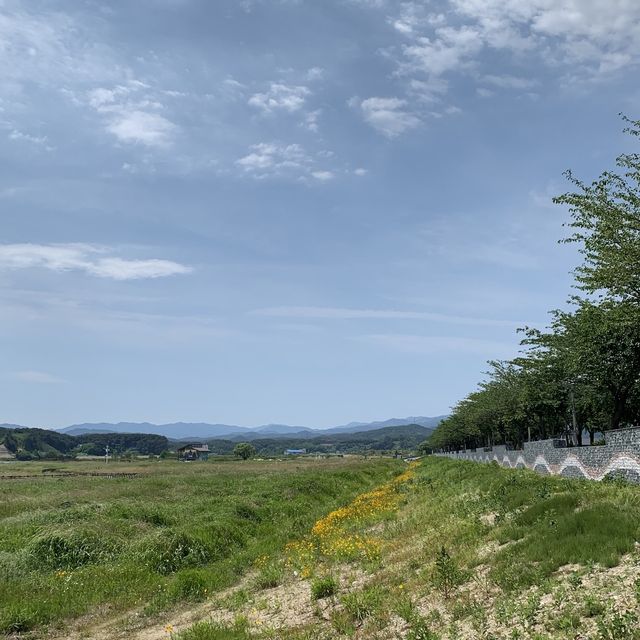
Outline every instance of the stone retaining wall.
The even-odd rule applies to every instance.
[[[640,483],[640,427],[633,427],[606,432],[606,445],[588,446],[567,448],[562,440],[548,440],[525,443],[523,450],[509,450],[503,445],[491,448],[435,454],[455,458],[487,463],[495,461],[502,466],[514,468],[528,468],[543,474],[550,474],[599,480],[609,477],[621,477],[636,483]]]

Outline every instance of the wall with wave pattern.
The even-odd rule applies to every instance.
[[[606,432],[606,445],[567,448],[562,440],[548,440],[525,443],[523,450],[508,450],[504,445],[490,448],[435,454],[455,458],[487,463],[494,462],[506,467],[531,469],[540,473],[599,480],[609,477],[618,477],[640,484],[640,426]]]

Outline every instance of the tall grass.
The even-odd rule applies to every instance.
[[[317,518],[361,492],[391,478],[400,463],[390,460],[368,460],[316,461],[181,464],[169,461],[141,466],[138,478],[116,479],[81,477],[46,479],[37,475],[37,466],[25,467],[34,477],[24,480],[0,480],[0,633],[19,632],[61,622],[91,611],[101,605],[108,605],[111,611],[137,608],[152,616],[180,601],[200,600],[235,581],[260,556],[279,554],[287,541],[308,530]]]

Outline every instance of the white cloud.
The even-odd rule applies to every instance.
[[[325,74],[325,69],[318,67],[312,67],[307,71],[306,76],[307,81],[313,81],[318,80],[323,78]]]
[[[89,105],[105,118],[105,130],[116,137],[120,142],[128,144],[140,144],[150,147],[164,147],[169,145],[173,135],[177,130],[177,126],[167,118],[159,113],[164,108],[161,102],[155,100],[149,86],[145,83],[133,80],[124,85],[117,85],[111,88],[99,87],[88,92],[87,101]]]
[[[14,270],[30,268],[42,268],[58,272],[71,271],[80,271],[90,275],[118,280],[127,280],[155,278],[188,273],[193,270],[189,267],[172,261],[155,259],[143,260],[130,260],[104,255],[109,250],[94,245],[78,244],[45,245],[35,244],[9,244],[0,246],[0,270]]]
[[[322,111],[319,109],[306,113],[304,121],[304,127],[310,131],[317,132],[319,129],[318,121]]]
[[[480,30],[474,27],[464,26],[458,28],[446,26],[437,29],[435,37],[420,36],[413,43],[402,47],[406,59],[402,66],[402,72],[407,73],[420,72],[425,74],[429,77],[439,77],[448,72],[461,70],[470,66],[475,55],[482,49],[483,43]]]
[[[124,143],[138,143],[150,146],[165,146],[169,143],[171,135],[176,129],[176,125],[161,115],[137,110],[127,112],[123,110],[115,116],[107,126],[107,130]]]
[[[452,324],[479,326],[518,327],[528,323],[508,320],[479,318],[473,317],[459,316],[430,312],[381,309],[365,309],[330,307],[289,307],[285,306],[259,309],[252,312],[253,315],[278,318],[301,318],[321,320],[414,320],[429,321]]]
[[[409,353],[417,355],[428,355],[436,353],[458,353],[469,354],[486,357],[503,358],[516,356],[518,350],[517,346],[509,343],[475,338],[452,336],[435,336],[392,334],[373,334],[361,336],[357,339],[382,347],[403,353]]]
[[[312,92],[305,86],[288,85],[281,83],[271,82],[269,90],[263,93],[256,93],[249,98],[248,104],[259,109],[265,113],[272,113],[276,111],[285,111],[291,113],[300,110],[304,106],[306,98]]]
[[[314,156],[309,155],[301,145],[297,144],[284,145],[279,143],[260,143],[251,146],[248,154],[238,159],[235,163],[244,175],[248,175],[257,179],[263,179],[271,177],[288,177],[303,181],[327,182],[336,176],[334,171],[316,166],[320,163],[327,164],[327,158],[331,158],[333,154],[327,151],[318,153]]]
[[[124,76],[125,70],[117,61],[117,57],[109,47],[96,40],[95,35],[87,32],[80,23],[67,14],[56,11],[41,11],[37,13],[28,11],[29,2],[1,2],[0,7],[0,78],[6,82],[3,88],[18,88],[26,82],[47,86],[57,87],[66,83],[78,81],[102,82]]]
[[[301,146],[297,144],[285,145],[274,143],[259,143],[252,146],[249,154],[237,160],[236,164],[246,172],[256,174],[260,176],[264,173],[277,173],[283,170],[287,170],[294,169],[299,170],[304,168],[310,164],[310,159]]]
[[[357,168],[352,172],[356,175],[360,177],[362,177],[368,174],[368,170],[364,168]]]
[[[35,136],[13,128],[9,133],[9,140],[12,140],[16,142],[25,142],[36,146],[41,147],[47,151],[52,151],[55,149],[49,143],[47,136]]]
[[[419,117],[407,109],[407,101],[399,98],[390,98],[372,97],[362,101],[359,106],[366,122],[386,136],[392,138],[420,125],[421,121]]]
[[[41,384],[58,384],[66,382],[62,379],[46,372],[34,371],[20,371],[13,374],[13,378],[22,382]]]
[[[564,73],[588,77],[610,74],[625,66],[640,63],[640,3],[630,0],[448,0],[446,13],[429,12],[423,3],[415,1],[402,3],[396,15],[389,18],[389,22],[411,41],[403,49],[403,58],[398,62],[403,73],[423,73],[432,78],[455,72],[467,71],[481,64],[480,53],[489,49],[510,51],[517,55],[524,55],[555,68],[564,66]],[[513,79],[495,82],[495,86],[528,89],[527,81]]]
[[[333,172],[324,170],[317,170],[311,172],[311,176],[315,179],[321,182],[331,181],[335,176]]]

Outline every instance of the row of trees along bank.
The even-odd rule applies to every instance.
[[[487,379],[479,384],[478,388],[455,406],[451,416],[441,423],[426,444],[436,450],[450,450],[506,444],[519,448],[527,440],[567,437],[569,444],[583,445],[583,432],[588,432],[591,445],[597,433],[639,423],[640,417],[640,153],[619,155],[616,170],[604,172],[596,181],[586,184],[567,172],[573,191],[555,198],[554,202],[568,208],[570,218],[566,225],[571,231],[563,242],[579,244],[582,262],[574,271],[576,295],[571,296],[568,311],[552,310],[550,325],[544,330],[527,327],[519,330],[523,335],[521,355],[510,361],[491,361]],[[623,118],[627,126],[625,132],[637,139],[640,135],[640,122]]]

